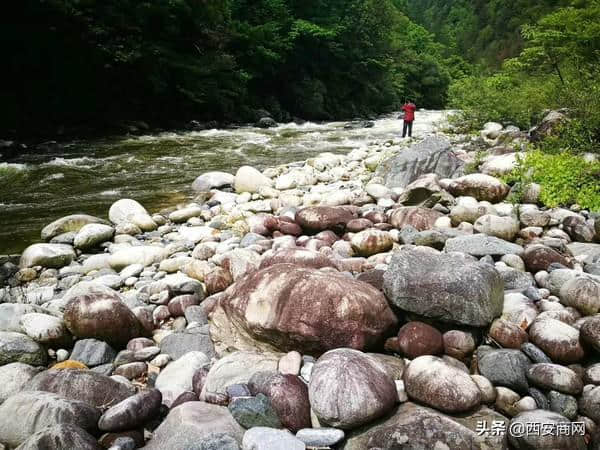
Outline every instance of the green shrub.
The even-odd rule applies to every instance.
[[[504,179],[510,183],[519,183],[523,186],[530,182],[538,183],[542,187],[540,201],[548,207],[569,206],[576,203],[585,208],[594,211],[600,211],[600,162],[586,162],[582,157],[566,152],[559,154],[548,154],[538,149],[527,153],[524,159],[519,160],[517,169]]]

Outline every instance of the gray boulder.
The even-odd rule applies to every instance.
[[[409,402],[403,404],[388,418],[376,424],[370,424],[351,433],[347,438],[342,450],[387,449],[407,449],[414,450],[435,449],[458,450],[468,449],[475,450],[503,449],[508,447],[503,442],[504,436],[496,437],[494,441],[488,442],[489,436],[480,436],[476,431],[476,419],[484,419],[491,423],[491,418],[486,415],[478,415],[472,419],[473,424],[469,423],[460,423],[458,419],[435,410]],[[501,416],[496,414],[491,416],[495,420],[501,420]]]
[[[511,254],[519,255],[523,253],[523,247],[496,237],[490,236],[483,234],[476,234],[472,235],[459,236],[446,241],[445,248],[445,252],[463,252],[477,257],[490,256],[501,256]]]
[[[529,358],[519,350],[507,349],[486,351],[478,360],[478,367],[480,373],[491,381],[496,386],[504,386],[523,394],[527,393],[529,387],[527,376],[527,371],[531,364]]]
[[[31,436],[14,450],[63,450],[67,449],[88,450],[101,450],[103,449],[93,436],[78,426],[70,424],[60,424],[45,428]]]
[[[388,187],[405,187],[425,174],[434,173],[443,178],[450,178],[460,175],[463,164],[452,151],[450,142],[446,138],[430,137],[414,145],[380,164],[375,175],[384,179],[384,184]]]
[[[47,359],[46,350],[36,342],[28,336],[20,333],[12,332],[0,332],[0,366],[9,363],[19,362],[36,366],[44,365]]]
[[[167,417],[154,432],[153,437],[143,449],[148,450],[157,450],[172,449],[235,450],[235,443],[241,444],[244,432],[243,428],[233,418],[227,408],[203,402],[186,402],[170,411]]]
[[[525,449],[582,450],[587,448],[583,435],[560,434],[556,432],[557,426],[564,424],[570,428],[571,424],[570,420],[563,416],[554,412],[536,409],[536,410],[522,412],[511,420],[509,427],[514,432],[509,434],[510,443],[517,449]],[[543,430],[547,429],[556,430],[551,433],[545,433],[538,431],[539,429]],[[538,430],[528,424],[541,424]]]
[[[384,291],[389,301],[400,309],[442,321],[473,326],[486,326],[502,313],[504,297],[502,279],[494,267],[459,254],[450,254],[438,253],[422,248],[413,248],[394,253],[390,265],[384,275]]]
[[[117,354],[115,350],[109,345],[103,341],[95,339],[81,339],[76,342],[69,359],[81,362],[89,367],[93,367],[113,362]]]
[[[174,361],[187,353],[193,351],[202,352],[211,359],[215,354],[214,346],[211,340],[207,327],[196,327],[183,332],[173,333],[165,337],[160,344],[161,352],[169,355]]]
[[[81,401],[87,404],[100,408],[105,408],[120,402],[135,393],[135,388],[114,380],[107,376],[88,370],[47,370],[35,376],[26,384],[25,389],[29,391],[42,391],[54,393],[62,396],[68,399]]]
[[[60,268],[70,264],[76,256],[74,250],[70,245],[58,244],[33,244],[26,249],[21,256],[20,262],[20,266],[22,269],[36,266],[41,266],[45,268]]]
[[[78,400],[69,400],[57,394],[37,391],[27,391],[16,394],[5,401],[0,407],[0,442],[13,446],[19,445],[33,434],[47,427],[62,424],[71,424],[76,425],[86,430],[94,430],[101,413],[96,408]]]
[[[30,379],[34,377],[41,369],[30,365],[18,362],[16,362],[0,366],[0,404],[13,395],[21,391]]]

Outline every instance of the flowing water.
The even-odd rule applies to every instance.
[[[302,160],[322,152],[346,153],[354,149],[364,148],[372,143],[391,139],[398,140],[402,130],[402,122],[392,115],[376,120],[373,128],[344,129],[345,122],[286,124],[266,130],[250,127],[225,130],[214,129],[196,132],[168,132],[152,135],[71,142],[58,145],[45,154],[25,155],[9,162],[0,162],[0,254],[18,253],[31,243],[39,241],[40,230],[53,220],[69,214],[84,213],[106,218],[110,204],[121,198],[134,198],[152,212],[184,202],[192,197],[191,184],[196,177],[205,171],[218,170],[234,173],[242,164],[262,168]],[[413,136],[418,137],[431,133],[446,116],[442,111],[418,111]]]

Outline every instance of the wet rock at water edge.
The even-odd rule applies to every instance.
[[[60,268],[68,265],[72,262],[76,255],[72,247],[68,245],[60,244],[33,244],[26,249],[21,256],[19,265],[22,269],[37,266],[41,266],[47,268]]]

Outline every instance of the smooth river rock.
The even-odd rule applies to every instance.
[[[366,283],[354,280],[333,271],[322,271],[289,264],[278,264],[273,266],[251,273],[229,288],[211,315],[211,335],[218,353],[226,348],[246,350],[259,349],[284,352],[295,350],[305,353],[318,353],[340,347],[367,349],[376,344],[388,330],[396,324],[397,320],[380,291]]]
[[[71,232],[77,232],[84,226],[88,224],[108,224],[108,222],[104,220],[94,216],[83,214],[75,214],[73,215],[69,215],[58,219],[43,228],[41,232],[41,239],[47,241],[59,235]]]
[[[235,450],[234,443],[241,444],[244,433],[243,429],[235,420],[226,407],[211,404],[197,401],[192,401],[183,404],[171,410],[166,418],[154,432],[153,437],[143,449],[148,450],[183,449],[201,448],[212,449]]]
[[[26,248],[21,256],[19,265],[21,269],[37,266],[41,266],[45,268],[60,268],[70,264],[76,256],[74,250],[70,245],[60,244],[34,244]]]
[[[474,326],[486,326],[502,313],[504,296],[502,279],[493,266],[456,254],[436,253],[419,247],[394,252],[390,265],[384,275],[384,292],[391,303],[403,310],[442,321]]]
[[[25,389],[32,391],[42,391],[54,393],[62,396],[68,399],[82,401],[87,404],[100,408],[105,408],[111,406],[120,402],[126,398],[134,394],[134,388],[126,385],[104,375],[88,370],[78,370],[74,369],[66,370],[54,370],[50,369],[40,373],[34,377],[25,385]]]
[[[479,405],[481,401],[481,393],[479,387],[468,374],[438,357],[432,356],[422,356],[411,361],[404,373],[404,384],[408,397],[447,413],[456,413],[468,411]]]
[[[64,320],[67,327],[73,335],[82,338],[93,338],[100,339],[119,347],[124,347],[128,341],[143,334],[143,328],[134,314],[123,301],[119,293],[103,285],[93,282],[81,282],[68,290],[64,297],[66,305],[64,313]]]
[[[395,383],[389,375],[384,365],[376,358],[353,349],[336,349],[328,352],[319,358],[312,371],[309,386],[309,395],[311,406],[321,423],[331,426],[344,429],[351,429],[383,416],[392,409],[396,402],[397,398]]]
[[[35,391],[25,391],[17,394],[7,399],[0,407],[0,442],[13,446],[19,445],[33,434],[47,427],[62,424],[69,424],[76,425],[86,430],[94,430],[100,415],[100,411],[94,407],[77,400],[70,400],[54,393]]]

